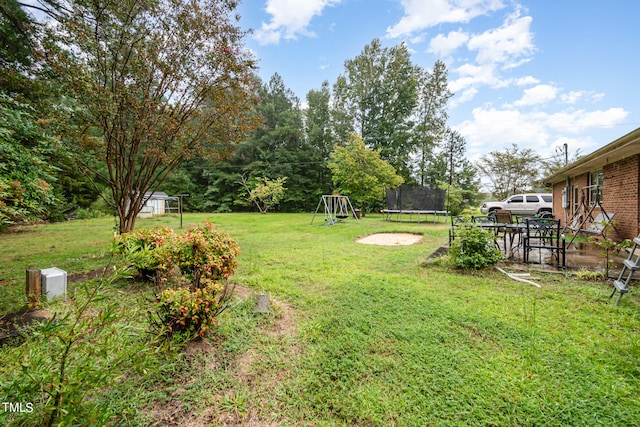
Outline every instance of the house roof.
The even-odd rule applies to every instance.
[[[554,184],[575,176],[600,169],[604,166],[640,153],[640,127],[595,151],[579,159],[575,162],[566,166],[543,180],[549,184]]]

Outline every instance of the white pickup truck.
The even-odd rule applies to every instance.
[[[503,201],[492,201],[483,203],[480,210],[484,214],[488,214],[498,209],[508,210],[515,215],[533,215],[545,213],[552,213],[552,193],[531,193],[529,194],[519,194],[511,196]]]

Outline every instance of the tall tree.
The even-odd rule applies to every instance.
[[[345,74],[338,77],[334,89],[334,117],[335,129],[339,140],[347,141],[347,133],[354,131],[359,134],[367,145],[380,150],[381,157],[390,162],[403,177],[408,179],[411,175],[410,162],[411,145],[409,141],[413,125],[411,118],[416,102],[418,69],[411,63],[409,50],[404,42],[392,48],[384,48],[379,39],[374,39],[356,58],[345,62]]]
[[[0,5],[0,66],[5,70],[17,67],[22,67],[30,65],[32,61],[32,55],[34,24],[16,0],[4,0]]]
[[[363,215],[367,204],[383,200],[386,188],[394,188],[403,183],[403,178],[396,173],[392,165],[380,157],[380,149],[374,150],[367,147],[362,139],[353,133],[345,145],[336,144],[335,148],[331,155],[329,166],[333,174],[333,178],[338,190],[352,198],[362,209]]]
[[[466,157],[467,142],[461,134],[454,130],[447,128],[444,138],[441,142],[428,165],[427,173],[430,178],[429,185],[431,188],[444,187],[440,184],[446,184],[446,189],[454,188],[459,192],[461,199],[459,205],[460,209],[475,204],[477,201],[480,184],[478,177],[478,171]]]
[[[495,197],[500,198],[505,198],[512,194],[534,189],[539,176],[540,164],[540,157],[530,149],[520,149],[516,144],[512,144],[511,148],[508,148],[503,151],[492,151],[481,158],[476,165],[481,172],[490,182],[490,190]]]
[[[0,231],[6,229],[9,225],[29,220],[46,219],[57,201],[52,189],[55,182],[55,168],[51,163],[51,158],[60,146],[59,142],[45,134],[33,115],[34,111],[30,106],[19,103],[4,94],[0,94]]]
[[[445,139],[448,116],[446,108],[448,101],[453,94],[449,90],[447,84],[448,71],[444,62],[437,60],[432,71],[422,70],[419,79],[418,99],[415,111],[415,126],[413,130],[413,144],[415,151],[416,166],[415,170],[421,185],[425,185],[429,180],[426,176],[432,158],[434,149]],[[431,181],[436,178],[432,177]]]
[[[321,86],[320,90],[310,90],[306,97],[308,106],[305,111],[305,131],[307,140],[310,146],[317,150],[318,156],[318,162],[311,168],[317,172],[317,187],[320,193],[327,194],[331,188],[331,178],[329,169],[326,165],[334,143],[331,131],[330,105],[331,97],[330,89],[328,81],[324,81]]]
[[[97,170],[85,161],[82,166],[90,169],[109,185],[113,196],[113,204],[120,218],[119,232],[133,230],[137,214],[145,203],[145,192],[156,190],[163,181],[183,160],[198,156],[216,159],[227,156],[236,142],[242,139],[255,122],[250,112],[254,104],[250,73],[255,61],[241,48],[244,35],[231,16],[237,4],[234,0],[196,0],[185,2],[166,0],[74,0],[67,3],[65,11],[52,29],[48,57],[62,86],[79,101],[78,118],[87,122],[86,132],[78,149],[92,153],[106,165],[106,170]],[[98,128],[98,137],[90,137],[89,128]]]
[[[62,103],[58,85],[49,78],[49,69],[42,60],[42,52],[40,40],[42,35],[41,25],[30,12],[37,9],[43,13],[57,6],[53,0],[42,0],[37,4],[29,4],[12,0],[5,0],[0,3],[0,90],[21,106],[21,110],[25,112],[40,124],[40,131],[43,138],[47,135],[60,135],[60,123],[66,123],[65,115],[71,102]],[[80,172],[63,144],[57,144],[55,150],[51,150],[46,153],[46,161],[56,166],[47,171],[51,178],[47,181],[51,187],[48,191],[55,196],[55,203],[51,203],[45,216],[51,219],[63,219],[62,212],[73,206],[88,207],[97,197],[97,193],[87,178]],[[34,156],[43,154],[42,150]],[[44,217],[40,212],[39,217]]]
[[[443,181],[450,185],[459,185],[464,182],[463,176],[473,176],[477,175],[477,171],[471,162],[465,157],[466,153],[466,140],[461,134],[447,127],[441,140],[425,163],[425,184],[434,188],[438,181]]]
[[[243,172],[248,174],[248,181],[264,178],[274,179],[287,177],[287,190],[279,205],[280,209],[290,211],[294,210],[311,209],[316,198],[317,178],[316,167],[321,161],[318,149],[310,144],[304,136],[303,117],[299,100],[291,89],[287,88],[281,76],[277,73],[259,90],[260,103],[256,109],[264,119],[263,126],[241,145],[237,157],[242,159]]]
[[[24,2],[16,0],[1,0],[0,5],[0,90],[8,94],[18,101],[29,104],[38,110],[42,109],[40,104],[43,100],[47,108],[50,104],[49,100],[57,94],[57,85],[48,83],[48,66],[42,61],[43,55],[41,46],[42,30],[42,24],[30,13],[36,10],[45,14],[60,7],[55,0],[39,0],[37,4],[33,2]]]
[[[556,147],[556,155],[550,158],[541,160],[542,168],[541,179],[552,175],[569,164],[573,163],[578,160],[582,156],[578,147],[571,155],[569,152],[568,145],[566,143],[561,147]],[[544,187],[544,185],[541,181],[540,187]]]

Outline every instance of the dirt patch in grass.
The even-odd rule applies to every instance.
[[[433,259],[441,257],[448,254],[450,249],[448,246],[441,246],[432,253],[429,255],[428,259]]]
[[[396,246],[411,245],[419,243],[422,241],[423,236],[419,234],[405,233],[378,233],[362,237],[356,240],[357,243],[363,244],[383,246]]]
[[[52,315],[47,309],[30,309],[25,311],[0,316],[0,345],[6,340],[19,334],[31,325],[37,322],[45,322],[51,319]]]
[[[273,418],[275,414],[265,414],[263,409],[269,405],[261,400],[285,380],[288,372],[288,366],[277,362],[265,363],[259,349],[251,348],[237,360],[235,376],[239,383],[239,390],[247,389],[252,397],[247,403],[244,414],[230,408],[209,417],[207,425],[212,422],[225,426],[247,426],[265,427],[281,424],[275,420],[269,421],[269,417]],[[271,341],[278,344],[284,343],[284,354],[279,355],[280,360],[292,360],[300,351],[293,338],[297,333],[294,308],[285,302],[271,299],[271,305],[274,316],[274,321],[266,325],[260,326],[259,330],[264,334],[263,341]],[[228,390],[223,399],[233,399],[235,390]],[[240,294],[244,293],[241,288]]]
[[[179,387],[174,391],[171,401],[152,407],[151,412],[154,421],[153,426],[203,427],[212,425],[227,426],[246,426],[267,427],[281,424],[277,421],[268,420],[269,415],[263,412],[264,403],[260,400],[285,379],[288,371],[286,365],[272,364],[265,364],[264,358],[260,356],[260,349],[253,346],[230,363],[226,368],[222,368],[217,344],[204,340],[190,343],[185,350],[185,356],[193,361],[191,379],[198,377],[200,372],[221,369],[228,369],[232,371],[233,380],[236,384],[229,388],[219,390],[207,399],[210,403],[208,407],[188,410],[180,400],[180,396],[191,381],[186,377],[185,388]],[[264,335],[258,341],[289,342],[283,354],[278,355],[281,359],[288,360],[298,354],[299,350],[293,338],[297,333],[294,308],[281,300],[270,299],[273,319],[258,325],[258,330]],[[254,292],[247,288],[236,285],[234,292],[235,297],[241,299],[253,298]],[[238,406],[234,405],[237,400]]]
[[[105,271],[106,267],[101,267],[89,272],[88,272],[69,275],[67,279],[69,283],[74,283],[83,282],[87,280],[96,279],[101,277],[105,275]]]
[[[37,231],[38,230],[34,227],[32,226],[36,224],[35,223],[30,225],[18,225],[12,226],[7,228],[6,233],[9,234],[18,234]]]

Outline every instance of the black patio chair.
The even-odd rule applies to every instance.
[[[523,263],[529,263],[529,252],[533,249],[538,249],[540,256],[543,250],[549,251],[555,258],[559,267],[566,268],[566,245],[565,236],[561,233],[560,220],[540,218],[531,218],[526,220],[526,226],[523,231]],[[539,261],[542,263],[541,256]]]
[[[451,226],[449,230],[449,244],[450,246],[458,235],[458,231],[459,227],[465,224],[469,224],[470,219],[468,216],[461,215],[457,216],[451,216]]]
[[[499,228],[501,228],[496,221],[496,217],[495,212],[491,211],[488,215],[484,216],[473,216],[472,221],[474,225],[489,231],[493,234],[493,239],[495,247],[499,250],[502,250],[499,241],[500,237]]]

